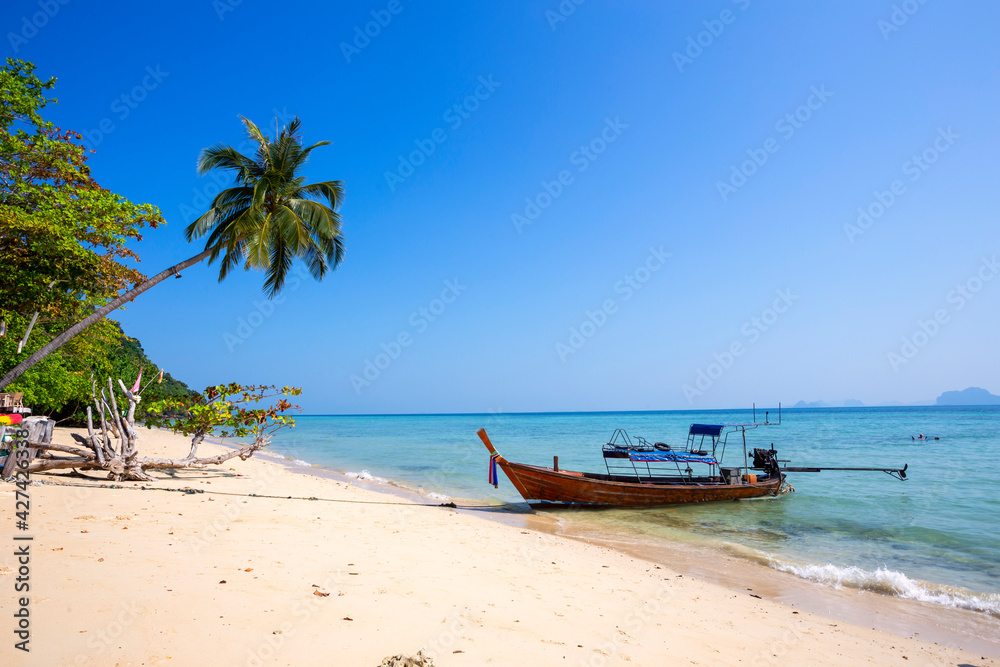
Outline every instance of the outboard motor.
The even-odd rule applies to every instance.
[[[773,449],[754,448],[753,453],[753,468],[763,470],[769,476],[780,476],[780,469],[776,457],[776,451]]]

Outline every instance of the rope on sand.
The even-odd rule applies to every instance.
[[[283,496],[249,493],[240,493],[216,491],[208,491],[209,494],[214,495],[276,499],[299,500],[359,504],[382,505],[399,505],[415,507],[441,507],[455,509],[498,509],[498,506],[484,505],[457,505],[453,502],[433,504],[429,503],[419,503],[339,499],[312,497]],[[31,484],[91,488],[141,490],[151,490],[183,493],[189,495],[206,493],[205,489],[156,487],[146,486],[131,486],[116,484],[91,484],[33,480]]]

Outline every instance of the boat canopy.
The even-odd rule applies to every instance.
[[[647,452],[629,451],[629,459],[634,462],[694,462],[703,463],[711,465],[717,465],[718,463],[714,456],[706,455],[700,455],[688,452],[659,451],[655,452]]]
[[[699,435],[708,436],[715,438],[719,437],[726,425],[717,424],[713,425],[705,424],[691,424],[689,431],[689,436]]]

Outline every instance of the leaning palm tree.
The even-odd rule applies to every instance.
[[[258,144],[255,157],[245,156],[230,146],[220,144],[204,150],[199,160],[199,173],[204,174],[215,168],[231,171],[238,185],[221,192],[214,200],[210,210],[187,227],[186,236],[189,241],[207,235],[206,250],[210,250],[209,261],[213,262],[221,255],[219,279],[223,280],[232,268],[242,263],[244,269],[256,269],[265,271],[264,289],[271,297],[280,290],[294,258],[302,258],[308,265],[313,276],[319,280],[342,260],[344,251],[340,217],[336,211],[343,199],[343,186],[339,180],[308,184],[297,173],[315,148],[330,143],[325,141],[303,148],[299,139],[300,123],[298,117],[279,134],[275,141],[269,141],[255,124],[244,118],[248,136]],[[328,206],[312,198],[326,199]]]
[[[261,270],[265,273],[264,291],[270,298],[279,293],[294,258],[304,259],[315,279],[320,280],[343,260],[344,252],[341,219],[337,211],[343,201],[344,191],[342,181],[327,181],[307,185],[298,173],[314,149],[330,143],[323,140],[304,149],[301,140],[301,122],[297,117],[271,141],[251,120],[241,117],[248,135],[258,146],[253,158],[242,154],[230,146],[220,144],[203,150],[198,162],[199,173],[203,174],[217,168],[233,172],[236,184],[215,197],[209,210],[186,228],[185,234],[188,241],[208,235],[202,252],[159,273],[104,306],[63,332],[0,378],[0,389],[8,385],[41,360],[109,313],[171,276],[208,258],[211,264],[221,257],[219,276],[220,283],[234,267]]]

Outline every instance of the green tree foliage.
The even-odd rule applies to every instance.
[[[57,353],[49,356],[22,376],[7,390],[23,393],[23,402],[37,414],[49,414],[61,419],[74,412],[74,406],[87,404],[90,394],[90,374],[108,368],[108,360],[104,353],[115,345],[114,326],[110,322],[76,339]],[[18,342],[15,337],[0,338],[0,359],[15,359]],[[8,325],[14,331],[23,332],[29,324],[29,316],[6,313]],[[44,340],[51,334],[48,330],[49,322],[41,322],[32,331],[32,340]]]
[[[191,437],[199,442],[209,435],[225,438],[252,438],[256,441],[262,441],[281,428],[294,425],[294,419],[285,413],[299,408],[287,401],[287,397],[301,395],[301,388],[247,385],[232,384],[207,387],[202,394],[166,397],[150,405],[142,423],[153,428],[168,428],[176,433]],[[267,405],[274,398],[278,398],[273,404]],[[149,400],[144,394],[143,401]]]
[[[60,421],[79,425],[85,422],[86,408],[91,402],[92,380],[96,379],[99,386],[109,377],[119,379],[131,386],[142,371],[143,398],[149,401],[156,401],[169,396],[192,395],[192,389],[165,371],[160,381],[160,367],[147,357],[139,341],[126,335],[115,321],[109,320],[89,330],[87,335],[78,337],[57,353],[50,355],[23,375],[13,387],[24,394],[23,402],[32,407],[35,414],[46,414]],[[16,342],[1,340],[0,347],[16,346]],[[145,414],[145,405],[140,405],[138,414]]]
[[[5,295],[3,309],[18,312],[45,310],[47,316],[74,317],[115,296],[123,289],[144,280],[143,274],[123,262],[140,260],[126,245],[131,239],[140,240],[142,228],[163,224],[162,214],[150,204],[136,204],[100,186],[93,178],[86,163],[87,155],[78,133],[59,129],[38,114],[52,100],[44,95],[55,85],[55,78],[43,82],[35,76],[33,64],[8,58],[6,67],[0,68],[0,266],[0,285]]]
[[[37,78],[33,64],[9,58],[0,70],[0,295],[0,319],[7,323],[7,336],[0,338],[0,372],[7,370],[69,326],[118,295],[120,291],[146,279],[133,265],[139,259],[126,244],[140,239],[143,228],[155,228],[164,221],[158,209],[150,204],[136,204],[100,186],[92,177],[80,135],[54,126],[40,114],[53,99],[46,96],[56,82]],[[138,365],[139,359],[116,323],[104,320],[33,367],[6,389],[25,393],[24,402],[40,412],[65,416],[90,399],[90,375],[108,375],[117,365]],[[17,348],[37,310],[38,316],[27,343],[19,354]]]

